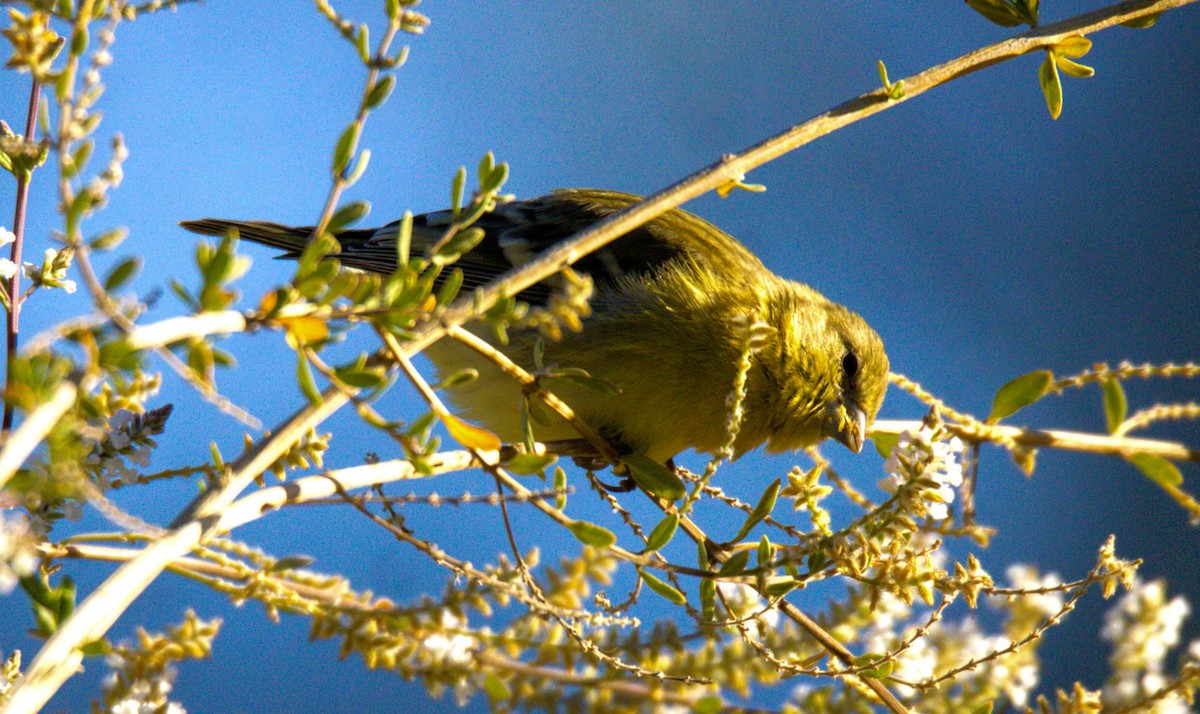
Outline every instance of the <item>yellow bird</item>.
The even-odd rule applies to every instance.
[[[583,329],[544,343],[544,364],[578,368],[617,388],[612,394],[559,379],[548,385],[586,421],[627,454],[642,454],[661,463],[689,448],[713,454],[728,441],[729,405],[748,318],[771,326],[765,344],[753,354],[747,378],[744,415],[734,447],[737,457],[765,443],[769,452],[802,449],[830,436],[857,453],[883,400],[889,366],[881,339],[862,317],[805,285],[776,276],[732,236],[690,213],[675,208],[578,262],[574,269],[591,277],[595,288]],[[463,270],[465,289],[484,285],[587,226],[641,199],[613,191],[574,189],[498,206],[477,221],[486,238],[454,265]],[[478,421],[507,441],[521,441],[520,387],[480,354],[447,338],[425,350],[442,375],[470,366],[480,373],[476,380],[448,390],[449,399],[466,417]],[[344,267],[386,274],[395,270],[398,222],[376,229],[346,229],[336,236],[342,248],[337,258]],[[242,238],[288,251],[283,257],[298,257],[311,235],[312,227],[291,227],[267,222],[208,219],[180,223],[191,231],[221,237],[234,228]],[[440,238],[452,219],[448,211],[414,217],[411,254],[417,255]],[[495,347],[532,372],[537,330],[511,331],[509,343]],[[533,429],[541,441],[579,438],[572,426],[560,420]],[[551,278],[519,294],[517,299],[543,306],[562,279]]]

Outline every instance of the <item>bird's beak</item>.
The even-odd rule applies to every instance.
[[[830,403],[829,416],[826,422],[824,432],[826,436],[831,437],[844,445],[854,453],[860,453],[864,443],[867,429],[867,414],[852,401]]]

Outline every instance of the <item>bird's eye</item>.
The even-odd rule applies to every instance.
[[[849,379],[853,379],[857,373],[859,365],[857,357],[852,353],[848,353],[843,357],[842,366],[845,377]]]

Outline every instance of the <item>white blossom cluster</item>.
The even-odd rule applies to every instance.
[[[444,631],[431,634],[423,639],[419,659],[423,665],[437,671],[454,670],[462,670],[463,674],[456,679],[454,689],[456,700],[460,706],[464,706],[475,692],[475,686],[465,672],[466,668],[474,662],[474,652],[479,646],[478,639],[466,633],[467,622],[447,609],[441,612],[441,625]],[[440,696],[442,687],[437,685],[431,689],[434,696]]]
[[[16,512],[6,513],[0,510],[0,594],[9,594],[15,587],[19,578],[32,574],[37,567],[38,553],[36,547],[39,539],[25,514]]]
[[[177,674],[175,668],[168,666],[151,678],[143,676],[131,678],[125,670],[130,663],[122,656],[115,654],[108,657],[107,664],[114,670],[104,681],[102,691],[106,714],[186,714],[186,710],[181,704],[169,700],[172,684]]]
[[[900,497],[903,511],[941,520],[949,516],[949,504],[953,502],[955,488],[961,485],[964,474],[956,456],[964,449],[961,440],[956,437],[945,439],[928,426],[923,426],[915,433],[906,430],[899,435],[899,442],[884,465],[889,476],[879,482],[880,489]]]
[[[954,680],[956,685],[969,689],[992,686],[1015,708],[1027,706],[1040,680],[1039,663],[1031,647],[997,657],[996,653],[1009,649],[1015,637],[1022,637],[1047,618],[1060,614],[1066,596],[1059,591],[1023,595],[1006,600],[993,601],[995,607],[1008,614],[1005,633],[990,634],[981,630],[976,619],[939,623],[923,636],[913,639],[921,623],[914,620],[914,608],[899,597],[887,592],[880,593],[873,606],[868,626],[861,632],[863,651],[881,656],[897,650],[903,642],[912,641],[895,658],[892,673],[899,680],[921,682],[940,676],[950,668],[969,660],[981,662],[979,666],[959,673]],[[1042,590],[1057,586],[1060,581],[1055,573],[1040,577],[1035,567],[1019,564],[1010,567],[1007,572],[1011,588],[1025,590]],[[897,684],[894,690],[903,697],[919,696],[919,691]],[[801,687],[795,695],[801,698],[811,691],[811,687]]]
[[[139,438],[141,434],[134,434],[134,414],[122,409],[109,420],[106,436],[85,459],[85,465],[89,468],[117,478],[124,484],[136,483],[141,474],[135,467],[145,467],[150,463],[151,447]]]
[[[1161,689],[1169,678],[1165,671],[1167,655],[1179,643],[1182,625],[1190,613],[1190,605],[1182,595],[1167,600],[1165,582],[1158,580],[1147,583],[1139,579],[1106,615],[1100,635],[1114,645],[1110,660],[1112,673],[1104,691],[1105,704],[1132,703]],[[1185,714],[1192,710],[1182,698],[1171,695],[1155,702],[1151,711],[1155,714]],[[1193,659],[1200,659],[1200,640],[1189,646],[1188,655]]]

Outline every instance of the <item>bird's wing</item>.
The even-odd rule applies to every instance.
[[[641,199],[637,196],[613,191],[567,189],[536,198],[499,205],[473,224],[485,231],[485,238],[453,265],[464,272],[464,290],[484,285],[505,273],[528,262],[557,243]],[[762,267],[751,252],[726,233],[690,213],[674,209],[576,262],[575,269],[591,275],[598,290],[606,288],[624,277],[650,273],[675,260],[686,259],[701,263],[710,271],[733,278],[744,274],[748,266]],[[337,235],[342,250],[337,258],[344,266],[387,274],[395,269],[395,246],[399,224],[398,220],[377,229],[349,229]],[[242,238],[285,250],[284,258],[297,258],[311,236],[312,227],[290,227],[272,223],[207,219],[180,223],[186,229],[210,235],[222,235],[235,228]],[[414,216],[410,253],[417,257],[437,242],[454,219],[449,210]],[[554,286],[542,283],[518,294],[518,298],[534,304],[544,304]]]

